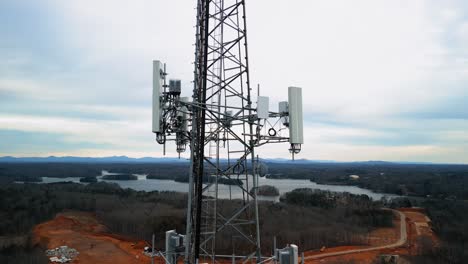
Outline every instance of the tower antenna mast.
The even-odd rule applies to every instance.
[[[269,97],[257,95],[255,101],[251,82],[250,82],[245,0],[197,0],[197,10],[193,92],[192,101],[180,96],[180,81],[174,80],[169,81],[169,88],[166,92],[165,80],[168,73],[159,61],[154,61],[153,72],[153,127],[158,143],[163,144],[171,140],[175,141],[179,154],[185,150],[185,146],[190,142],[190,164],[187,212],[187,223],[184,247],[185,262],[193,264],[204,262],[215,263],[216,258],[229,256],[234,260],[241,257],[244,263],[254,258],[258,264],[262,260],[257,192],[259,184],[259,174],[265,173],[255,153],[256,148],[268,143],[290,142],[290,152],[297,155],[303,142],[302,127],[302,89],[295,87],[288,87],[289,101],[280,102],[278,112],[269,111]],[[218,242],[231,244],[232,252],[222,252]]]

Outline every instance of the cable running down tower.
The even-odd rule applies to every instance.
[[[186,263],[216,262],[216,258],[228,256],[234,260],[245,262],[254,258],[258,264],[262,259],[260,237],[259,215],[257,195],[259,174],[265,174],[265,166],[261,164],[256,156],[255,149],[265,144],[289,142],[292,155],[298,154],[303,143],[302,122],[302,89],[295,87],[288,87],[288,101],[279,102],[278,111],[269,111],[269,97],[259,95],[260,89],[251,85],[249,72],[245,0],[198,0],[197,8],[193,93],[192,99],[181,97],[181,80],[169,80],[169,86],[166,80],[167,74],[165,65],[159,61],[153,61],[153,131],[156,135],[156,141],[165,147],[167,141],[174,141],[179,154],[185,151],[187,145],[190,145],[190,163],[186,235],[180,243],[180,235],[170,230],[166,243],[166,260],[172,264],[176,261],[177,257],[183,255]],[[230,244],[231,252],[220,252],[220,245]],[[220,197],[231,199],[228,207]]]

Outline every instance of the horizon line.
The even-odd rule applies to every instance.
[[[0,162],[5,163],[5,159],[17,160],[15,162],[28,162],[20,160],[35,159],[43,161],[47,159],[94,159],[98,160],[107,159],[126,159],[132,162],[136,162],[143,159],[172,160],[189,161],[189,158],[177,157],[154,157],[150,156],[140,157],[130,157],[125,155],[103,156],[98,157],[82,156],[27,156],[23,157],[19,156],[5,155],[7,156],[0,156]],[[294,160],[285,158],[260,158],[260,160],[272,161],[277,160],[283,162],[292,162],[290,163],[299,162],[322,163],[379,163],[402,164],[408,164],[431,165],[468,165],[464,163],[431,162],[419,161],[398,161],[376,160],[347,161],[331,160],[322,160],[306,159],[306,158]],[[224,160],[224,158],[220,158],[220,160]]]

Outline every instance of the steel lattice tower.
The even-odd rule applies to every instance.
[[[254,90],[250,82],[249,69],[245,5],[245,0],[198,0],[197,9],[193,93],[191,102],[188,97],[180,97],[181,87],[180,80],[171,80],[166,84],[166,65],[157,60],[153,61],[153,109],[152,130],[156,135],[156,141],[164,146],[164,154],[166,141],[175,141],[177,153],[184,152],[189,141],[191,150],[187,214],[187,224],[184,244],[180,240],[182,236],[171,230],[166,233],[166,263],[175,264],[185,246],[185,262],[193,264],[200,262],[208,262],[215,263],[217,257],[241,258],[243,263],[255,259],[257,263],[261,261],[259,215],[257,196],[259,172],[263,170],[255,156],[255,148],[268,143],[290,142],[290,151],[293,155],[299,153],[303,143],[302,118],[302,89],[298,87],[288,87],[288,101],[278,102],[278,112],[269,111],[269,97],[259,95],[258,88],[255,103],[253,99]],[[226,244],[232,248],[232,252],[220,252],[220,243],[226,251]],[[271,118],[276,118],[275,122],[270,122]]]
[[[239,0],[199,0],[197,6],[196,40],[191,147],[191,165],[187,228],[187,240],[191,243],[186,249],[186,261],[193,263],[202,259],[214,263],[216,256],[216,239],[229,240],[234,244],[241,245],[252,252],[236,252],[233,244],[233,255],[243,254],[248,256],[247,259],[256,256],[260,261],[260,240],[258,214],[258,205],[256,195],[258,183],[258,176],[255,170],[255,145],[259,140],[256,135],[257,120],[254,116],[251,95],[252,88],[249,77],[245,1]],[[238,185],[230,187],[242,189],[242,201],[236,209],[226,214],[221,212],[218,207],[219,188],[218,181],[223,178],[236,181]],[[214,177],[214,181],[204,186],[203,181],[203,177]]]

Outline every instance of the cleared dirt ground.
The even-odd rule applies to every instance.
[[[80,212],[68,212],[57,215],[53,220],[37,225],[34,229],[35,240],[44,247],[53,248],[65,245],[77,250],[81,253],[71,263],[88,263],[121,264],[135,263],[136,264],[151,263],[150,258],[142,254],[147,242],[134,240],[109,233],[105,226],[99,223],[93,214]],[[370,264],[379,254],[415,255],[421,246],[421,237],[429,238],[436,245],[437,240],[430,227],[430,220],[425,214],[423,209],[407,208],[402,208],[398,210],[405,217],[407,238],[402,245],[383,248],[388,245],[394,245],[401,241],[400,233],[401,227],[400,217],[396,215],[394,219],[394,227],[377,229],[368,235],[369,246],[347,246],[327,248],[321,252],[317,249],[305,252],[306,264],[325,263],[341,263],[353,260],[357,263]],[[377,249],[364,252],[343,254],[352,250],[370,249],[371,248]],[[162,259],[156,258],[154,263],[163,264]],[[325,254],[325,257],[317,257]]]
[[[34,232],[36,242],[47,248],[53,248],[65,245],[80,251],[78,257],[74,259],[72,263],[84,263],[123,264],[134,263],[138,264],[145,263],[150,263],[150,258],[142,254],[143,248],[147,244],[143,241],[137,241],[107,233],[107,229],[97,221],[92,214],[80,212],[69,212],[58,214],[55,219],[49,221],[36,226]]]

